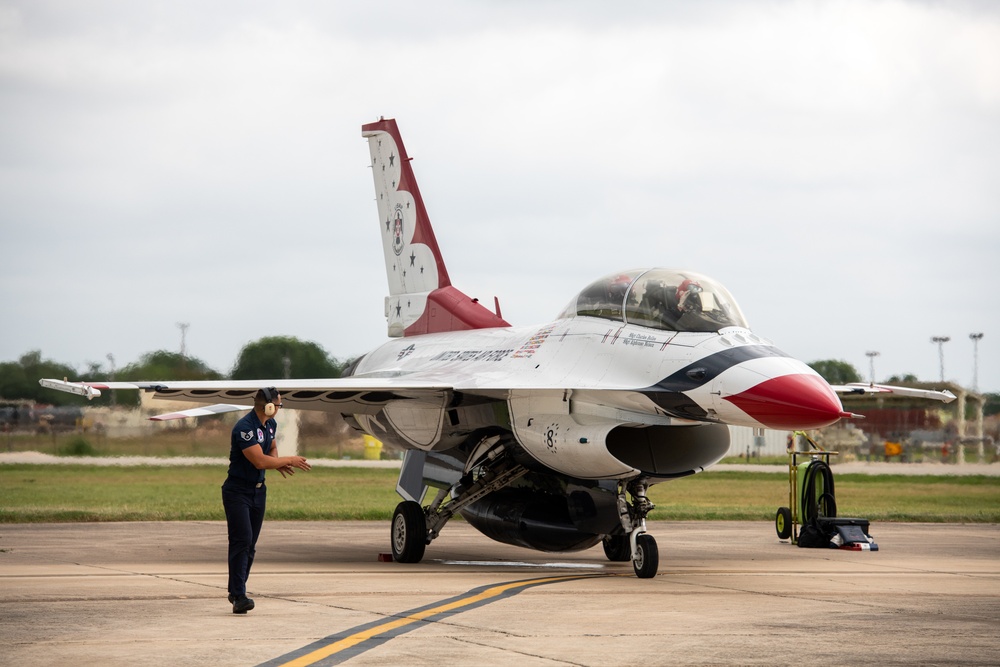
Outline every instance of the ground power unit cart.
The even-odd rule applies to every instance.
[[[799,452],[793,450],[789,452],[789,507],[778,507],[775,519],[775,528],[779,539],[791,539],[791,543],[801,547],[836,548],[852,550],[878,551],[878,546],[870,536],[868,519],[838,517],[833,474],[829,464],[830,457],[839,453],[820,449],[813,440],[805,436],[811,447],[810,451]]]

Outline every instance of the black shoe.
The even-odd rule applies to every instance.
[[[235,596],[233,604],[233,614],[245,614],[254,608],[254,601],[244,595],[238,595],[240,596]]]
[[[235,597],[232,593],[229,593],[228,596],[228,600],[230,604],[234,603],[236,598]]]

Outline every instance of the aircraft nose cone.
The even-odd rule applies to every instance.
[[[821,428],[833,424],[841,418],[850,416],[843,408],[838,397],[824,380],[817,375],[791,374],[768,379],[741,392],[724,398],[767,428],[798,430]]]

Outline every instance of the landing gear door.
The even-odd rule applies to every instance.
[[[427,452],[416,450],[409,450],[405,452],[397,485],[397,493],[405,500],[421,503],[427,487],[424,483],[423,476],[424,464],[427,456]]]

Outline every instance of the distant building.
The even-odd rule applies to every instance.
[[[966,458],[983,461],[991,459],[994,437],[984,432],[984,397],[953,383],[926,383],[912,382],[899,385],[920,389],[949,390],[958,398],[947,405],[936,401],[895,396],[890,394],[856,396],[846,395],[841,398],[846,411],[864,415],[864,419],[852,420],[845,425],[845,420],[820,432],[821,437],[831,435],[851,424],[865,434],[869,446],[879,447],[887,442],[900,444],[900,457],[904,460],[933,451],[946,460],[954,462],[965,462]]]

